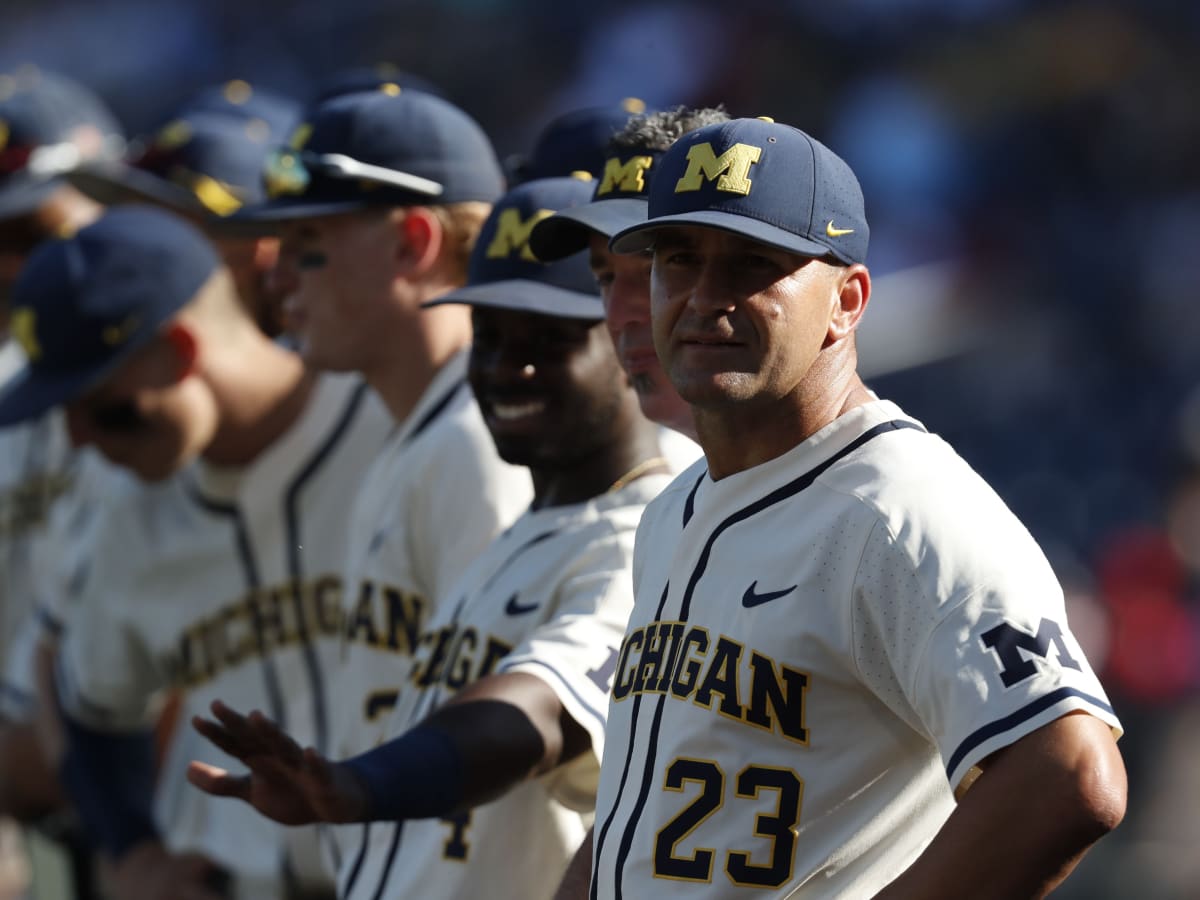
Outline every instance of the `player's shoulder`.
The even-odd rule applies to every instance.
[[[927,431],[921,423],[904,414],[895,404],[880,401],[878,412],[892,417],[884,421],[897,426],[864,443],[820,476],[817,483],[845,500],[846,517],[857,517],[864,530],[880,524],[883,533],[917,563],[930,553],[944,559],[972,560],[971,565],[987,564],[987,559],[1022,565],[1045,561],[1032,536],[993,489],[943,438]]]
[[[707,475],[707,461],[701,456],[659,489],[655,495],[648,500],[641,518],[641,530],[659,532],[663,526],[673,521],[681,529],[685,519],[685,510],[698,485]]]
[[[984,515],[997,513],[996,505],[1003,506],[995,492],[947,442],[889,401],[876,401],[862,417],[858,441],[852,442],[844,456],[819,476],[818,483],[827,488],[857,497],[864,503],[886,514],[908,511],[929,514],[935,512],[951,513],[958,510],[973,509]]]
[[[607,492],[580,503],[529,511],[509,531],[514,532],[518,529],[555,539],[551,542],[558,548],[555,552],[578,556],[602,552],[606,554],[616,547],[620,553],[632,552],[634,537],[648,503],[658,496],[671,479],[670,475],[646,475],[631,482],[618,490]]]
[[[490,459],[499,458],[473,393],[465,377],[466,360],[461,354],[448,361],[427,387],[413,410],[395,433],[391,444],[397,451],[402,450],[412,459]]]
[[[384,440],[393,427],[391,417],[381,397],[356,373],[321,372],[316,378],[312,407],[298,425],[302,429],[308,420],[313,423],[314,437],[323,443],[346,432],[352,433],[354,441],[374,442],[376,447],[382,446]]]

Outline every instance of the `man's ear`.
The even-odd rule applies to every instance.
[[[167,326],[164,335],[172,354],[174,366],[172,375],[174,384],[182,381],[196,371],[199,353],[197,336],[191,327],[181,322],[177,321]]]
[[[270,272],[277,267],[280,254],[281,241],[278,237],[270,236],[255,238],[253,250],[254,270],[261,273]]]
[[[838,273],[834,284],[835,294],[827,334],[827,343],[832,344],[850,335],[857,327],[868,304],[871,291],[871,281],[868,269],[863,264],[853,264]]]
[[[423,207],[411,207],[398,214],[395,224],[399,232],[396,263],[398,272],[408,277],[423,275],[436,267],[441,252],[444,235],[441,219],[431,210]]]

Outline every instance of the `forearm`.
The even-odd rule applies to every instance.
[[[583,842],[572,859],[552,900],[587,900],[593,857],[592,853],[594,832],[594,828],[589,830]]]
[[[877,896],[882,900],[954,898],[963,896],[964,890],[973,898],[1043,897],[1061,883],[1093,844],[1119,823],[1124,811],[1125,774],[1106,724],[1094,718],[1072,715],[1045,726],[988,760],[984,770],[929,846],[905,873]]]
[[[368,819],[390,819],[440,817],[490,801],[520,783],[574,757],[584,746],[569,724],[564,727],[564,712],[552,690],[534,676],[503,673],[475,683],[407,734],[343,764],[357,776],[366,796]]]

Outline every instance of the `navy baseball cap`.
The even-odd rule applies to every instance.
[[[11,218],[34,211],[60,183],[56,178],[86,159],[96,157],[117,158],[124,149],[123,133],[115,118],[98,96],[80,84],[66,77],[31,67],[25,67],[17,71],[0,74],[0,218]]]
[[[467,285],[423,304],[429,306],[452,303],[502,308],[553,316],[599,322],[604,318],[603,305],[586,257],[579,255],[551,263],[540,262],[529,247],[529,235],[535,224],[560,210],[587,203],[593,191],[589,180],[579,176],[535,180],[519,185],[501,198],[484,224],[469,261]]]
[[[798,129],[766,119],[736,119],[687,133],[674,143],[660,161],[649,194],[647,220],[618,232],[611,241],[613,251],[627,254],[651,248],[655,229],[669,225],[697,225],[720,229],[806,257],[832,256],[846,264],[866,262],[869,234],[861,188],[850,167],[827,147]]]
[[[67,180],[86,194],[107,205],[132,202],[150,202],[218,224],[244,206],[266,201],[261,172],[268,155],[286,136],[272,129],[266,120],[255,117],[244,118],[227,114],[194,112],[169,122],[145,143],[139,154],[126,162],[111,161],[87,163],[66,175]]]
[[[650,187],[664,151],[633,148],[620,150],[607,159],[599,176],[590,203],[562,211],[538,223],[531,237],[531,248],[540,259],[551,261],[580,252],[587,247],[592,233],[599,233],[608,239],[620,231],[646,220]]]
[[[542,178],[568,176],[577,171],[587,172],[599,178],[606,163],[608,143],[614,135],[623,129],[632,117],[646,112],[646,104],[640,99],[631,97],[611,105],[587,107],[567,112],[552,119],[540,133],[528,157],[516,159],[512,165],[514,182],[520,182]]]
[[[196,228],[163,210],[133,206],[111,210],[70,238],[45,242],[30,256],[13,289],[10,332],[26,354],[26,366],[6,386],[0,397],[0,427],[38,416],[77,397],[96,386],[135,351],[148,344],[159,331],[195,295],[221,264],[214,249]]]
[[[183,103],[175,112],[173,119],[187,119],[197,115],[213,114],[254,121],[259,120],[266,124],[272,135],[284,135],[277,142],[282,143],[300,121],[303,113],[303,108],[299,102],[282,94],[252,85],[243,79],[233,79],[220,84],[202,88]]]
[[[469,115],[446,100],[389,83],[376,90],[340,95],[316,106],[294,135],[288,147],[269,156],[263,176],[268,201],[241,211],[234,217],[241,220],[276,221],[313,217],[380,206],[444,205],[468,201],[494,202],[505,190],[502,170],[487,135]]]
[[[390,62],[380,62],[372,65],[351,67],[337,72],[320,83],[314,103],[320,103],[338,96],[365,91],[373,91],[392,83],[404,90],[414,90],[444,98],[444,91],[427,79],[403,70]]]

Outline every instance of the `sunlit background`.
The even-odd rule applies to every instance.
[[[1017,512],[1046,550],[1068,592],[1073,626],[1102,676],[1128,732],[1121,743],[1132,780],[1126,824],[1097,847],[1059,897],[1200,897],[1200,606],[1200,184],[1200,4],[1165,0],[1066,2],[1022,0],[740,0],[733,2],[442,0],[435,4],[357,0],[6,0],[0,13],[0,71],[31,62],[81,79],[105,96],[132,135],[152,128],[196,88],[235,77],[307,100],[348,66],[389,62],[430,83],[481,120],[504,158],[521,153],[553,114],[636,95],[652,107],[724,104],[733,115],[767,115],[808,130],[848,159],[863,183],[872,230],[870,262],[878,284],[861,351],[871,385],[951,441]]]

